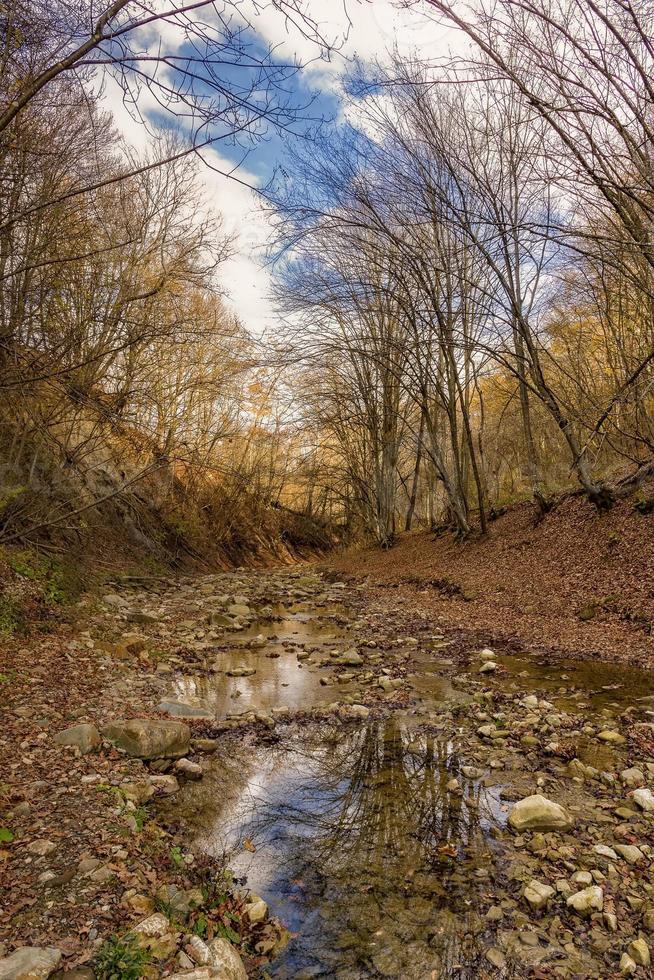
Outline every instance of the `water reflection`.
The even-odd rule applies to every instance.
[[[212,655],[213,674],[179,674],[174,678],[172,696],[186,703],[200,704],[211,709],[218,718],[253,710],[267,712],[273,708],[285,706],[293,710],[309,708],[321,701],[333,700],[335,696],[327,697],[332,686],[324,687],[319,680],[326,675],[313,661],[327,658],[331,648],[344,648],[348,634],[330,618],[311,616],[298,609],[281,622],[259,624],[230,638],[230,647],[218,649]],[[229,672],[252,669],[256,672],[248,676],[230,676]],[[297,653],[311,650],[311,662],[298,660]],[[352,687],[339,685],[338,694],[347,693]],[[261,642],[251,645],[255,638]]]
[[[417,745],[392,717],[344,734],[340,730],[282,748],[263,750],[254,758],[231,761],[225,785],[231,785],[231,797],[226,800],[221,790],[210,804],[205,789],[202,845],[215,853],[231,855],[230,866],[270,903],[273,909],[298,935],[272,971],[276,977],[329,976],[341,978],[379,976],[408,977],[479,976],[480,894],[488,890],[494,874],[493,839],[488,832],[502,819],[496,793],[461,775],[459,749],[453,741],[425,739]],[[462,792],[448,791],[447,783],[459,778]],[[241,848],[246,837],[255,844],[255,854]]]

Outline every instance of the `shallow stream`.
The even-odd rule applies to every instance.
[[[214,758],[201,783],[188,785],[179,803],[180,816],[193,831],[197,848],[224,858],[236,876],[262,897],[295,936],[269,972],[279,978],[335,977],[341,980],[380,976],[432,980],[441,977],[490,977],[485,959],[488,924],[480,912],[501,889],[510,871],[499,844],[508,808],[501,795],[519,770],[525,769],[523,757],[509,748],[468,776],[461,771],[481,757],[453,719],[446,732],[423,723],[436,719],[445,699],[459,704],[484,685],[474,662],[464,692],[447,657],[447,646],[437,640],[435,649],[395,650],[395,666],[402,665],[409,694],[401,709],[383,718],[345,726],[325,720],[271,734],[270,739],[243,740],[231,746],[229,757]],[[302,709],[361,694],[365,687],[357,676],[345,684],[333,682],[329,654],[361,642],[361,634],[342,607],[312,609],[306,606],[288,608],[280,621],[235,633],[217,653],[212,674],[176,676],[173,695],[186,702],[200,704],[222,718],[251,710]],[[585,711],[592,720],[632,708],[641,720],[654,705],[654,680],[649,673],[599,664],[545,661],[526,655],[497,656],[502,669],[493,683],[510,694],[534,693],[553,702],[558,710]],[[249,676],[231,676],[242,668],[256,670]],[[447,789],[452,779],[458,779],[459,791]]]

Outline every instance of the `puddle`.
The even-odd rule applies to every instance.
[[[507,673],[497,676],[497,685],[506,692],[515,691],[522,694],[527,689],[552,701],[560,708],[577,712],[586,704],[594,714],[607,708],[611,712],[620,712],[631,706],[642,712],[654,709],[654,673],[627,666],[585,661],[558,660],[550,663],[530,655],[498,656],[498,661]]]
[[[423,977],[439,976],[478,977],[483,950],[483,927],[477,911],[480,896],[491,888],[495,874],[495,844],[491,831],[505,821],[496,786],[490,789],[461,775],[459,751],[455,741],[424,739],[417,743],[393,716],[348,732],[314,733],[276,748],[240,748],[234,758],[215,765],[202,783],[188,790],[184,803],[202,849],[224,858],[233,872],[264,899],[297,937],[269,969],[273,977]],[[450,793],[445,786],[452,777],[459,777],[463,793]],[[246,837],[256,847],[255,854],[242,847]]]
[[[322,702],[327,703],[352,691],[353,684],[331,684],[325,687],[320,681],[331,676],[329,669],[319,667],[315,661],[328,659],[331,649],[343,650],[352,640],[343,624],[344,612],[341,606],[328,606],[317,615],[311,612],[308,606],[294,606],[280,622],[264,623],[228,636],[229,647],[212,656],[215,672],[208,675],[178,675],[174,680],[172,697],[189,704],[199,704],[208,708],[220,719],[250,710],[266,712],[278,707],[287,707],[292,710],[304,709]],[[230,672],[247,671],[251,669],[257,671],[249,676],[230,676]],[[309,660],[298,660],[298,653],[310,652]],[[263,638],[260,644],[250,645],[259,637]]]

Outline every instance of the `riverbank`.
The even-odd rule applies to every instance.
[[[450,532],[437,536],[427,532],[402,534],[393,549],[352,549],[329,560],[334,573],[365,585],[374,595],[376,606],[394,605],[421,613],[445,628],[465,631],[472,641],[510,643],[517,648],[654,667],[654,512],[642,513],[637,506],[645,498],[641,494],[619,501],[610,512],[600,515],[583,497],[567,497],[539,523],[533,504],[523,503],[512,507],[490,524],[488,536],[460,542]]]
[[[11,954],[19,947],[42,950],[41,977],[63,969],[69,980],[105,980],[120,960],[124,977],[241,978],[272,972],[276,977],[563,977],[647,976],[654,917],[651,835],[654,824],[654,675],[633,669],[522,655],[507,646],[481,650],[464,631],[441,629],[428,611],[352,586],[308,568],[123,582],[101,596],[82,599],[68,623],[5,649],[2,683],[7,717],[0,742],[3,771],[2,917],[0,976],[12,978]]]

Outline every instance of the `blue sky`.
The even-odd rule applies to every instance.
[[[365,62],[384,61],[394,44],[409,54],[418,48],[422,55],[436,58],[458,41],[453,32],[423,17],[418,10],[405,10],[394,0],[303,0],[305,9],[320,25],[321,34],[335,41],[336,50],[329,59],[321,58],[317,44],[292,25],[273,6],[270,0],[229,0],[247,28],[248,39],[261,54],[273,47],[277,60],[304,65],[285,85],[291,106],[299,108],[311,102],[310,108],[299,115],[290,128],[301,136],[308,136],[321,119],[338,121],[356,118],[356,108],[346,94],[343,81],[355,57]],[[246,326],[257,335],[274,328],[275,316],[270,297],[271,271],[265,264],[265,248],[270,230],[258,198],[248,187],[264,187],[284,160],[294,137],[289,133],[279,134],[270,126],[265,137],[253,142],[224,139],[204,155],[215,169],[204,168],[202,176],[208,210],[214,208],[222,215],[225,229],[235,236],[235,255],[223,266],[222,275],[231,304]],[[117,87],[107,87],[107,102],[126,138],[137,148],[146,148],[149,134],[133,120],[123,105]],[[179,35],[173,26],[163,25],[154,41],[179,52]],[[160,116],[156,106],[145,98],[141,110],[153,121]],[[215,171],[231,171],[238,163],[237,183]]]

